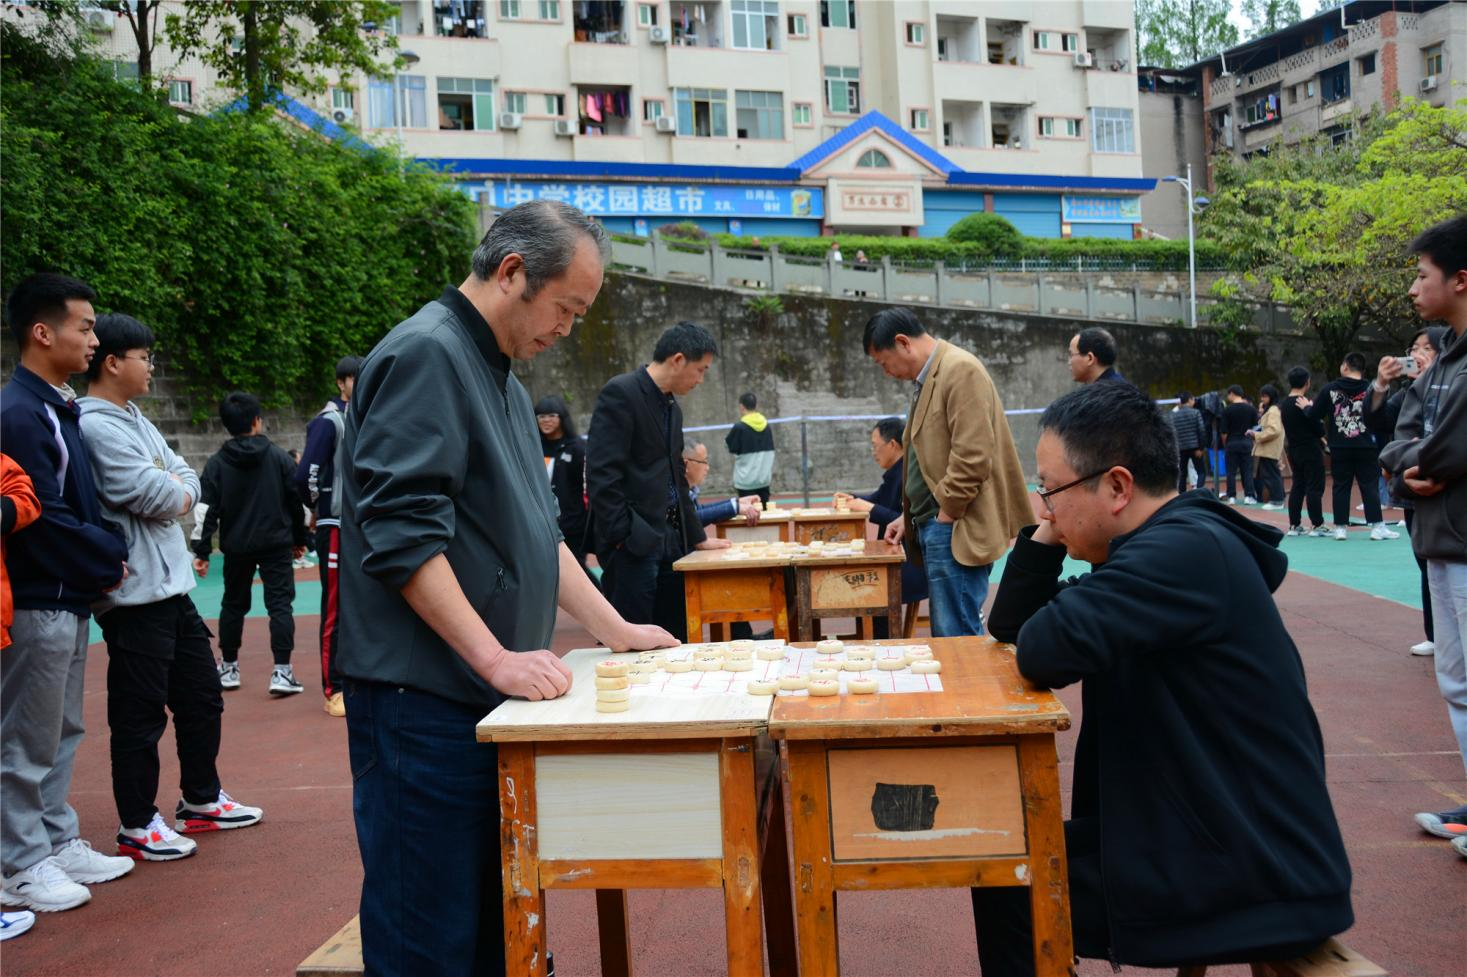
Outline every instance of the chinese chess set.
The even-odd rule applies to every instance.
[[[865,539],[856,539],[851,541],[830,542],[814,540],[804,544],[789,541],[771,540],[742,540],[734,542],[727,550],[712,552],[721,553],[723,560],[778,560],[817,557],[861,556],[865,554]]]
[[[692,644],[595,663],[596,712],[628,712],[636,698],[648,695],[692,696],[734,694],[761,696],[789,695],[819,697],[941,691],[941,665],[927,645],[869,645],[823,639],[812,648],[794,647],[779,639],[759,641],[747,640]]]

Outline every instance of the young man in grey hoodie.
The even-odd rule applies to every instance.
[[[117,837],[118,853],[139,860],[171,861],[195,853],[196,843],[180,834],[249,826],[261,820],[263,811],[240,804],[221,789],[216,763],[220,743],[223,700],[208,629],[188,594],[197,585],[180,517],[191,511],[200,494],[200,480],[131,401],[149,392],[153,363],[151,330],[131,316],[113,313],[97,319],[98,347],[88,370],[89,396],[79,399],[81,425],[103,508],[123,528],[128,546],[129,577],[94,607],[109,651],[107,682],[113,791],[121,822]],[[158,743],[166,725],[168,710],[172,712],[179,760],[181,793],[173,825],[165,821],[155,805],[159,775]]]

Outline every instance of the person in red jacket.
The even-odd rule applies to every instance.
[[[40,504],[35,494],[31,481],[19,464],[8,456],[0,453],[0,505],[0,527],[5,538],[33,522],[40,514]],[[3,565],[3,544],[0,544],[0,650],[11,643],[9,630],[13,617],[13,604],[9,576]]]

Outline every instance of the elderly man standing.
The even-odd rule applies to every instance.
[[[991,565],[1007,550],[1010,540],[1034,518],[1016,448],[996,388],[982,363],[972,354],[929,335],[911,311],[892,307],[870,318],[864,330],[864,348],[889,377],[913,381],[915,390],[904,441],[905,458],[903,500],[904,518],[889,525],[883,538],[894,544],[911,535],[908,553],[925,566],[929,587],[931,630],[933,637],[983,635],[982,606],[987,593]]]
[[[473,254],[471,275],[395,327],[367,357],[359,373],[344,434],[344,505],[341,532],[342,655],[355,818],[364,871],[361,914],[365,970],[375,975],[504,974],[496,750],[475,742],[475,723],[508,696],[547,700],[568,691],[571,673],[548,648],[559,604],[614,651],[669,646],[675,641],[658,627],[628,625],[602,598],[562,541],[528,394],[510,371],[511,359],[529,360],[565,336],[598,295],[609,248],[602,229],[576,209],[538,200],[500,215]]]
[[[1068,349],[1068,363],[1072,378],[1077,383],[1086,384],[1098,382],[1128,382],[1114,366],[1117,358],[1117,347],[1113,336],[1105,329],[1098,327],[1087,327],[1072,337]]]

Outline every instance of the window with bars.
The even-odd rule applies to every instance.
[[[779,6],[777,0],[731,0],[733,38],[732,47],[740,49],[763,50],[777,50],[779,46]]]
[[[728,135],[726,90],[717,89],[693,88],[679,88],[674,90],[674,97],[678,135],[701,138],[724,137]]]
[[[860,92],[859,83],[860,71],[858,67],[825,66],[824,73],[827,111],[836,114],[860,114]]]
[[[1132,111],[1128,109],[1096,107],[1090,110],[1092,150],[1098,153],[1130,153],[1135,152],[1134,124]]]
[[[784,138],[783,118],[784,114],[782,92],[741,91],[735,91],[736,127],[738,137],[742,139],[763,139],[778,140]]]

